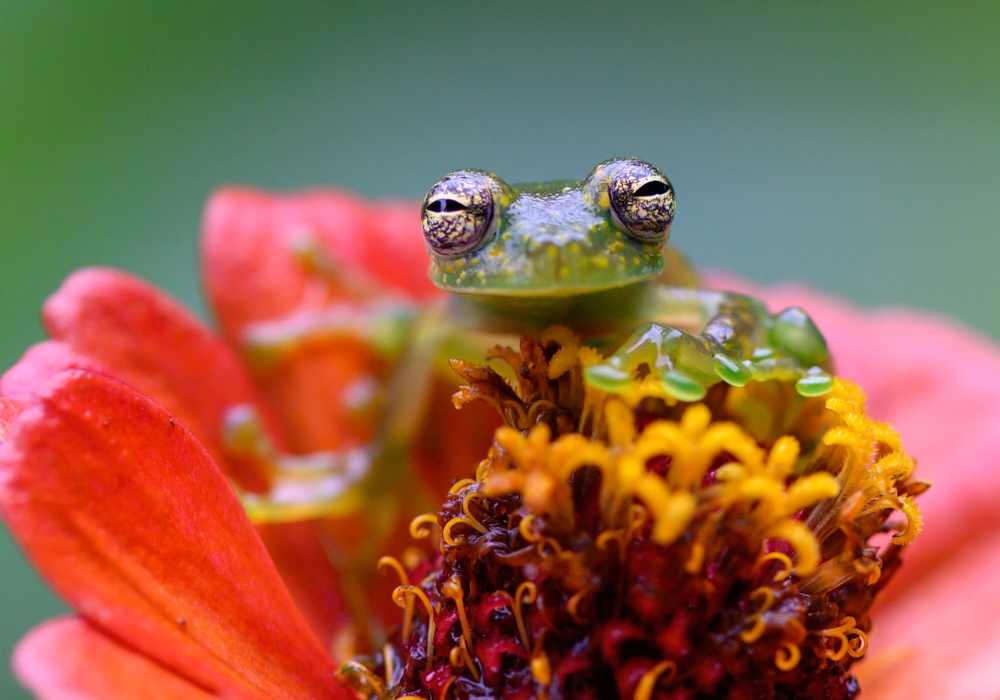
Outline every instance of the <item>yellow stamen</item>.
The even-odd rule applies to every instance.
[[[455,495],[463,489],[467,487],[476,483],[476,479],[466,478],[458,481],[454,484],[449,491],[449,495]]]
[[[551,682],[551,666],[548,656],[542,653],[532,659],[530,664],[532,676],[537,683],[544,686],[548,686]]]
[[[392,556],[384,556],[378,560],[378,569],[380,570],[387,567],[395,570],[400,580],[400,586],[406,587],[410,584],[407,573],[400,562]],[[413,606],[414,602],[412,597],[407,597],[404,615],[404,620],[402,630],[402,639],[408,639],[412,620]]]
[[[791,574],[793,569],[793,565],[791,559],[784,553],[775,551],[764,555],[758,559],[755,569],[759,570],[771,561],[779,561],[782,565],[782,569],[777,572],[772,581],[776,583],[788,578]]]
[[[792,670],[797,666],[801,659],[801,651],[798,645],[788,641],[784,641],[776,653],[774,661],[777,668],[782,671],[788,671]]]
[[[441,588],[443,594],[455,602],[461,625],[463,632],[463,637],[468,647],[472,647],[472,635],[464,606],[464,595],[461,583],[457,577],[453,576]]]
[[[849,654],[852,658],[859,658],[864,655],[868,645],[867,636],[864,631],[856,627],[856,619],[851,616],[845,616],[838,627],[826,629],[813,633],[821,636],[836,639],[838,643],[835,649],[827,649],[826,653],[827,657],[834,661],[839,661]],[[853,637],[857,643],[855,644],[849,639]]]
[[[476,520],[469,518],[460,516],[450,520],[445,526],[442,533],[442,539],[450,546],[457,546],[461,544],[465,538],[457,540],[450,534],[454,527],[461,524],[467,525],[475,529],[481,534],[486,534],[489,530]]]
[[[409,532],[412,538],[417,539],[427,538],[431,535],[434,526],[438,526],[437,514],[424,514],[414,518],[409,527]]]
[[[667,677],[666,682],[671,682],[676,674],[677,668],[676,663],[668,660],[657,664],[643,675],[638,684],[633,696],[633,700],[650,700],[656,685],[662,675],[669,670],[671,674]]]
[[[340,672],[342,673],[344,669],[349,669],[357,674],[372,687],[378,697],[382,698],[386,697],[386,689],[380,678],[359,662],[353,661],[349,661],[342,664]]]
[[[535,584],[529,581],[524,581],[517,588],[514,599],[514,611],[515,619],[522,644],[526,652],[530,655],[531,651],[530,641],[522,612],[522,604],[534,604],[537,598],[537,588]]]
[[[397,587],[393,592],[392,599],[397,606],[405,608],[407,595],[414,595],[418,597],[424,605],[428,616],[428,626],[426,648],[426,666],[427,670],[431,670],[433,659],[433,641],[435,630],[435,619],[433,606],[425,593],[418,587],[410,585]]]
[[[480,675],[478,670],[466,646],[464,637],[460,639],[460,644],[452,649],[449,654],[449,662],[453,667],[458,668],[464,665],[470,673],[475,681],[479,681]]]
[[[763,618],[763,614],[768,611],[773,604],[774,600],[774,593],[769,587],[760,587],[752,592],[749,597],[752,600],[756,598],[763,597],[763,601],[759,609],[747,619],[753,622],[752,628],[741,633],[741,640],[748,644],[756,642],[764,633],[766,629],[766,624]]]

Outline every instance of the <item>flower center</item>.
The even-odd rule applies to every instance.
[[[927,487],[911,478],[913,465],[892,429],[865,416],[861,390],[840,379],[826,399],[798,397],[792,386],[777,381],[714,389],[699,403],[679,404],[640,375],[631,390],[615,397],[584,386],[581,368],[601,359],[564,329],[551,329],[538,341],[524,337],[519,353],[499,348],[494,354],[516,368],[514,387],[491,368],[454,363],[470,385],[456,395],[456,406],[478,399],[490,402],[506,420],[475,477],[457,482],[438,513],[415,519],[411,533],[433,543],[433,550],[407,568],[388,556],[381,561],[401,578],[393,597],[404,617],[379,654],[346,663],[341,674],[365,697],[546,698],[760,697],[851,698],[859,692],[850,665],[866,652],[870,603],[900,562],[899,552],[918,532],[921,518],[912,498]]]

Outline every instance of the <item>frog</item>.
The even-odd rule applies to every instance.
[[[797,306],[771,314],[762,302],[746,295],[702,288],[692,266],[668,242],[677,207],[674,186],[661,169],[639,158],[616,158],[601,162],[584,179],[509,185],[492,171],[465,169],[446,174],[430,188],[420,208],[420,234],[429,257],[429,280],[446,294],[427,304],[360,303],[354,312],[304,327],[298,321],[269,328],[253,340],[253,353],[274,362],[306,334],[350,335],[372,346],[391,366],[372,442],[350,451],[301,456],[275,455],[251,416],[232,415],[228,442],[260,452],[278,465],[270,491],[240,494],[250,518],[259,523],[277,523],[367,514],[368,551],[377,551],[401,502],[417,498],[410,477],[410,454],[420,426],[428,420],[430,386],[452,360],[486,363],[490,347],[514,343],[524,334],[542,335],[550,328],[564,329],[603,358],[582,370],[587,386],[611,394],[623,393],[640,377],[655,382],[676,402],[697,402],[718,382],[741,387],[752,381],[791,380],[802,397],[818,396],[833,388],[829,353],[824,338],[808,314]],[[304,264],[338,279],[344,288],[365,288],[365,284],[308,244],[300,252]],[[396,503],[373,515],[371,502]],[[386,496],[393,484],[396,500]]]

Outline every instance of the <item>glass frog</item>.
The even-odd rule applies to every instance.
[[[430,279],[444,294],[425,304],[382,302],[370,282],[306,242],[297,252],[304,265],[353,293],[358,300],[317,316],[294,315],[250,328],[244,338],[251,363],[277,363],[298,345],[321,338],[351,338],[375,350],[390,368],[372,414],[373,437],[358,449],[293,456],[277,456],[253,417],[235,410],[230,417],[228,441],[235,449],[255,451],[277,464],[270,492],[242,495],[250,516],[259,523],[357,515],[361,510],[382,526],[365,525],[373,543],[388,532],[399,509],[412,510],[421,489],[414,487],[412,461],[421,426],[449,421],[430,399],[436,381],[451,374],[449,358],[483,363],[491,346],[516,344],[521,333],[540,334],[553,327],[565,329],[604,359],[583,369],[587,384],[609,394],[625,391],[637,376],[657,382],[668,395],[681,402],[698,401],[718,381],[740,386],[754,380],[780,379],[794,382],[801,396],[820,395],[832,387],[826,343],[804,310],[792,307],[772,316],[758,300],[737,294],[698,289],[696,275],[667,243],[675,212],[675,192],[664,172],[642,160],[623,158],[603,162],[581,181],[510,185],[488,171],[462,170],[446,175],[430,189],[421,208],[422,238],[430,257]],[[470,455],[467,471],[473,470],[480,455]],[[462,435],[444,451],[458,451]],[[389,247],[381,253],[390,258],[396,253]]]

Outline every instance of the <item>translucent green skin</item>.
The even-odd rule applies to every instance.
[[[819,395],[832,388],[826,342],[806,313],[796,308],[771,316],[761,302],[742,295],[689,288],[695,275],[665,243],[639,242],[617,226],[611,213],[607,188],[608,175],[616,160],[599,165],[584,181],[509,186],[500,181],[494,197],[497,231],[475,250],[458,258],[444,259],[433,254],[429,274],[436,285],[453,294],[447,315],[456,330],[517,334],[540,331],[552,325],[567,325],[608,356],[606,363],[586,369],[585,376],[590,385],[615,393],[627,387],[639,366],[645,363],[670,394],[683,401],[698,401],[710,386],[722,380],[739,387],[752,380],[793,379],[801,395]]]

